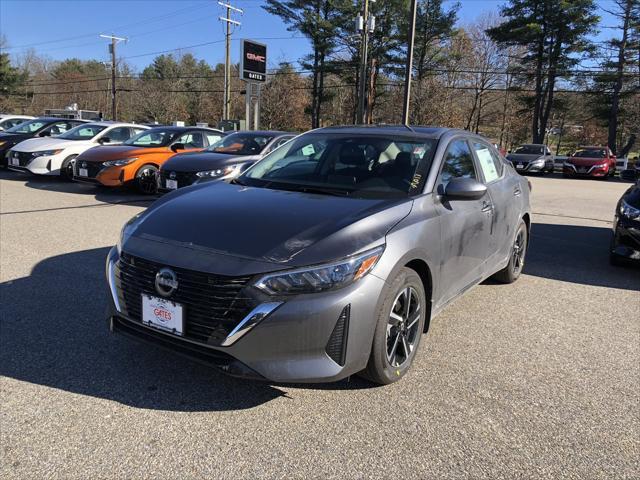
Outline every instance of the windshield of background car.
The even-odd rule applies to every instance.
[[[540,146],[532,145],[523,145],[515,150],[514,154],[529,154],[544,155],[544,147]]]
[[[93,124],[83,124],[71,129],[63,134],[58,136],[57,138],[68,140],[90,140],[107,127]]]
[[[156,147],[168,145],[177,133],[173,130],[155,129],[150,130],[145,130],[122,143],[125,145],[139,147]]]
[[[404,197],[420,193],[429,170],[436,145],[436,140],[399,135],[374,135],[310,133],[293,139],[267,156],[239,178],[238,183],[259,187],[368,198]]]
[[[259,154],[274,137],[273,136],[255,135],[243,133],[234,133],[222,138],[207,149],[207,151],[218,153],[241,155],[254,155]]]
[[[22,123],[7,130],[5,132],[14,133],[31,133],[35,132],[47,124],[47,122],[37,120],[29,121],[28,122]]]
[[[574,157],[593,158],[604,158],[606,155],[606,151],[603,149],[582,149],[576,151],[573,155]]]

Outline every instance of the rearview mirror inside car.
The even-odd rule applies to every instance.
[[[173,143],[175,144],[171,145],[171,150],[175,152],[176,152],[179,150],[185,150],[185,145],[182,143]]]
[[[447,197],[453,199],[477,199],[481,198],[486,194],[487,188],[485,185],[472,178],[452,178],[445,187],[444,194]]]

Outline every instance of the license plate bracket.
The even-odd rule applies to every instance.
[[[145,325],[180,336],[184,335],[183,307],[181,304],[165,299],[143,293],[141,294],[142,310],[142,321]]]

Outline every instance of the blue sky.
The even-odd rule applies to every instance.
[[[19,55],[29,48],[33,48],[37,53],[58,60],[73,57],[108,61],[107,41],[98,37],[100,33],[129,37],[129,42],[119,45],[117,53],[138,70],[150,63],[156,53],[186,46],[207,44],[183,50],[214,64],[223,61],[224,49],[223,25],[217,19],[223,13],[216,0],[136,0],[47,0],[0,0],[0,32],[7,40],[10,54]],[[240,20],[243,24],[234,34],[235,39],[246,38],[262,39],[269,46],[269,65],[274,66],[281,61],[296,61],[309,50],[307,39],[291,37],[297,34],[288,31],[280,19],[265,13],[261,7],[263,0],[232,0],[233,4],[246,10]],[[484,12],[497,11],[503,0],[460,0],[461,6],[459,14],[460,24],[471,22]],[[615,25],[614,21],[609,14],[600,10],[603,25]],[[239,46],[237,39],[232,46],[233,61],[237,61]],[[614,31],[610,29],[603,29],[598,40],[610,37]],[[611,7],[611,0],[598,0],[598,4]]]

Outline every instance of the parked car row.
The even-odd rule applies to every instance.
[[[11,170],[41,175],[54,175],[80,182],[96,184],[109,187],[135,186],[141,193],[150,194],[169,191],[193,184],[215,179],[230,179],[238,175],[260,158],[294,137],[293,133],[273,131],[236,132],[228,135],[219,130],[202,127],[178,127],[162,126],[151,128],[145,125],[116,122],[93,122],[43,117],[24,122],[0,134],[0,155],[4,164]]]

